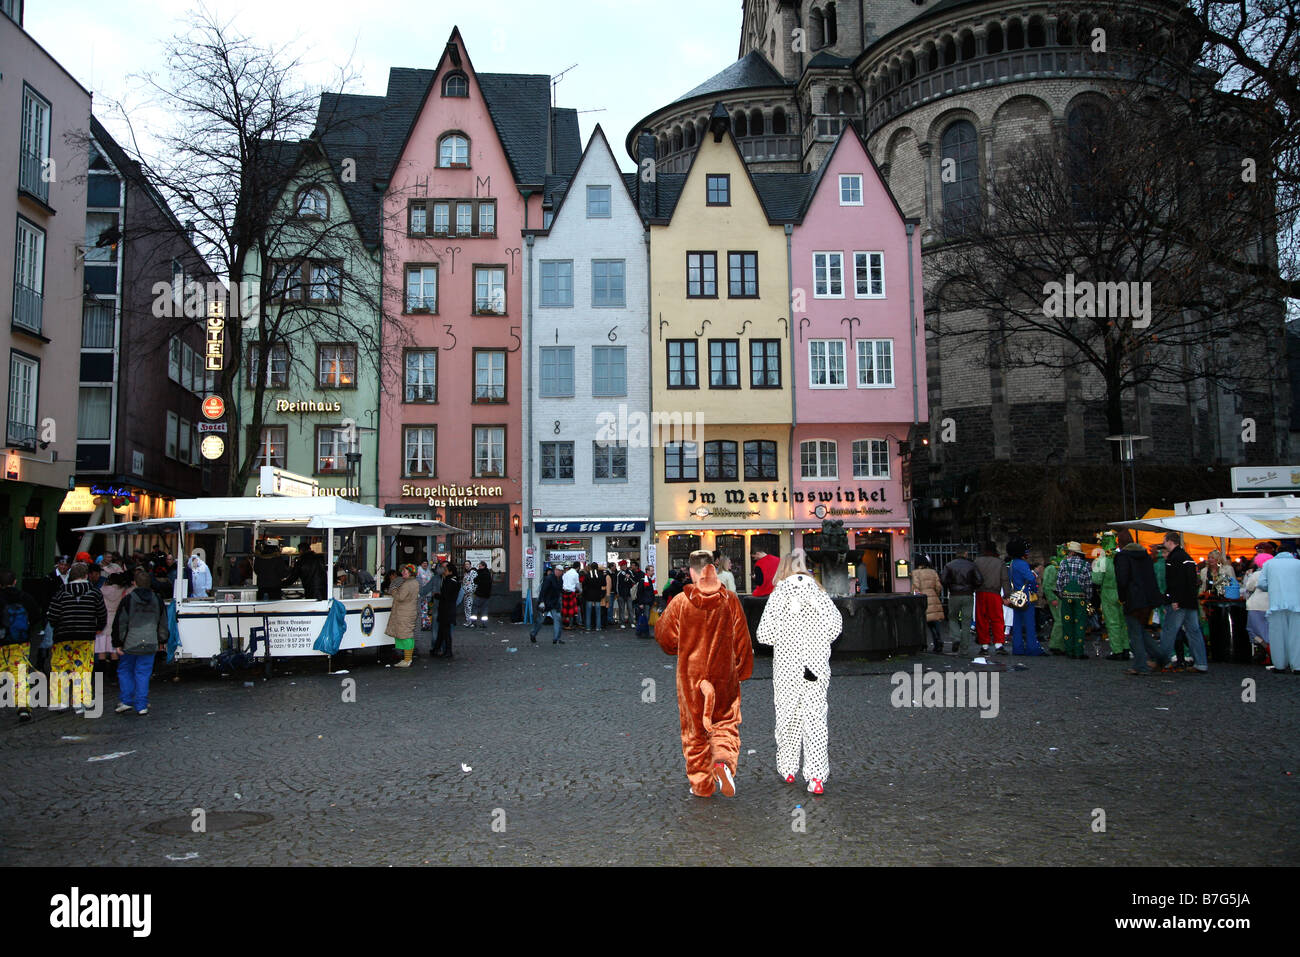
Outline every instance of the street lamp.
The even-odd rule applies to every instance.
[[[1120,470],[1121,480],[1121,494],[1123,518],[1129,520],[1130,502],[1131,497],[1132,518],[1138,518],[1135,472],[1135,443],[1150,438],[1148,435],[1126,434],[1108,435],[1105,440],[1119,443],[1121,466]]]

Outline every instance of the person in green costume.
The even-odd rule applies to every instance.
[[[1102,553],[1093,561],[1092,572],[1093,583],[1099,585],[1102,616],[1111,650],[1107,660],[1129,660],[1131,656],[1122,606],[1119,600],[1114,565],[1114,554],[1118,546],[1115,533],[1106,531],[1102,537]]]
[[[1044,571],[1043,594],[1047,597],[1052,619],[1049,648],[1053,654],[1065,655],[1061,601],[1056,592],[1056,585],[1060,563],[1065,555],[1064,545],[1058,545],[1055,555],[1051,559]]]
[[[1088,599],[1091,589],[1091,565],[1082,555],[1082,545],[1075,540],[1065,545],[1067,555],[1060,563],[1056,584],[1057,592],[1060,598],[1063,623],[1064,647],[1066,656],[1073,659],[1083,659],[1087,657],[1084,648]]]

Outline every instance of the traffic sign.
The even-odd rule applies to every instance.
[[[225,409],[225,405],[223,399],[216,395],[209,395],[204,399],[201,407],[203,415],[209,419],[219,419],[224,415]]]
[[[217,459],[223,454],[225,447],[224,439],[217,435],[208,435],[202,440],[201,447],[201,452],[204,457],[210,460]]]

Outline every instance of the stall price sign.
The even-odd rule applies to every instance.
[[[534,579],[536,576],[536,549],[533,545],[526,548],[524,558],[524,574],[527,579]]]

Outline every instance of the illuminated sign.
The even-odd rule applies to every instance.
[[[196,424],[197,430],[200,434],[212,434],[219,433],[223,434],[227,433],[227,423],[223,422],[201,422]]]
[[[319,494],[319,483],[313,479],[270,466],[262,466],[260,470],[259,494],[265,496],[304,497],[312,497]]]
[[[210,420],[219,419],[224,415],[225,407],[223,399],[216,395],[209,395],[204,400],[201,406],[201,410],[204,416]]]
[[[224,306],[220,300],[214,300],[208,304],[208,313],[206,333],[205,369],[209,371],[219,371],[223,368],[224,352]]]
[[[218,458],[224,453],[225,447],[225,441],[219,435],[208,435],[203,439],[200,447],[201,453],[206,459],[213,460]]]
[[[300,413],[317,412],[332,413],[341,412],[341,401],[314,401],[310,400],[292,401],[278,398],[273,409],[277,412]]]
[[[18,481],[20,472],[20,459],[17,450],[9,450],[6,455],[5,476],[7,480],[11,480]]]
[[[458,507],[476,507],[480,498],[502,497],[504,487],[479,485],[465,486],[452,485],[418,486],[402,484],[401,497],[413,497],[426,498],[428,505],[433,508]]]

